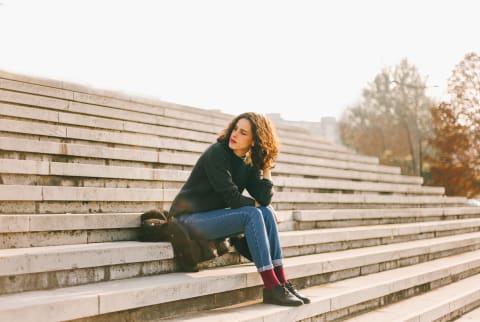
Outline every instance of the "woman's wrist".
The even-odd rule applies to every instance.
[[[267,179],[271,180],[271,173],[270,169],[266,168],[268,169],[263,169],[262,175],[263,179]]]

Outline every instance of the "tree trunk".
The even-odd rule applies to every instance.
[[[419,141],[420,143],[419,133],[418,129],[416,125],[416,121],[411,117],[407,117],[406,122],[406,127],[408,135],[410,149],[410,153],[412,158],[412,174],[416,176],[421,176],[421,166],[420,168],[421,163],[420,158],[421,158],[420,151],[420,146]]]

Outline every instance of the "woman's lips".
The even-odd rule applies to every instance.
[[[237,142],[233,139],[230,139],[230,143],[236,144],[235,143]]]

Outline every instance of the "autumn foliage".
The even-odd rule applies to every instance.
[[[448,83],[448,89],[451,97],[449,102],[443,102],[431,110],[434,135],[430,141],[434,153],[427,160],[430,166],[431,175],[435,185],[440,185],[446,187],[446,194],[459,196],[476,197],[480,194],[480,66],[480,57],[474,53],[470,53],[457,65],[453,71]]]

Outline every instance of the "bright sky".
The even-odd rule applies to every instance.
[[[467,52],[480,52],[480,20],[475,0],[329,0],[287,0],[243,0],[239,1],[217,0],[170,0],[166,1],[122,0],[0,0],[0,69],[30,75],[69,81],[100,88],[120,91],[206,109],[218,109],[231,114],[252,111],[263,113],[280,113],[284,119],[318,121],[323,116],[339,117],[344,109],[360,98],[362,89],[383,67],[397,65],[404,56],[419,68],[421,74],[428,78],[427,84],[432,87],[431,96],[438,96],[445,92],[446,83],[451,71]]]

